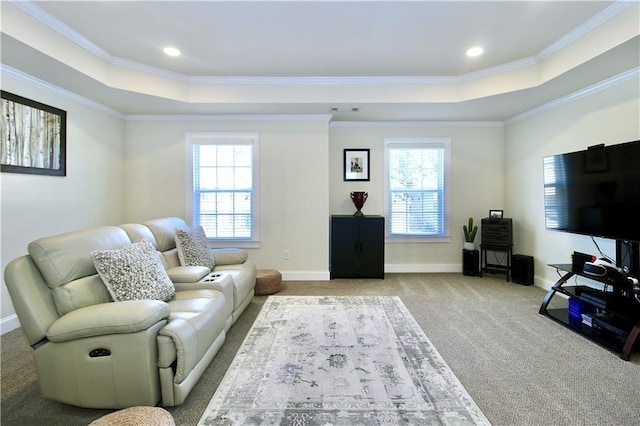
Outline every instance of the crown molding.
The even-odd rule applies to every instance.
[[[608,21],[614,18],[629,8],[637,4],[637,1],[621,0],[617,0],[613,4],[606,8],[598,14],[592,17],[555,42],[550,45],[534,56],[534,60],[538,63],[541,62],[577,40],[583,37]]]
[[[7,0],[15,6],[98,57],[110,64],[189,84],[222,85],[381,85],[442,84],[461,84],[538,64],[542,61],[626,10],[636,5],[637,1],[618,0],[595,16],[534,56],[458,76],[312,76],[308,77],[294,76],[278,76],[274,77],[262,76],[191,76],[144,64],[132,60],[114,56],[97,45],[32,2],[21,0]]]
[[[113,60],[113,56],[103,49],[79,33],[32,2],[23,0],[8,0],[11,4],[64,36],[104,61],[111,63]]]
[[[506,120],[504,124],[511,124],[541,113],[546,112],[577,100],[618,85],[632,79],[640,79],[640,66],[632,69],[592,85],[546,103]]]
[[[333,115],[323,114],[310,114],[306,115],[302,114],[161,114],[157,115],[149,114],[144,115],[130,115],[126,116],[126,121],[165,121],[169,120],[174,121],[272,121],[289,121],[322,122],[328,123],[331,119]]]
[[[0,74],[8,76],[17,80],[31,85],[51,93],[88,107],[95,110],[109,115],[119,119],[124,119],[125,115],[116,110],[67,90],[35,77],[11,67],[0,63]]]
[[[495,128],[504,127],[504,122],[500,121],[333,121],[329,124],[331,128],[393,128],[403,127],[424,128],[440,128],[444,127],[465,128]]]
[[[115,56],[109,61],[111,65],[142,72],[148,74],[165,78],[183,83],[192,83],[191,78],[183,74],[156,67],[120,57]]]
[[[332,121],[333,116],[329,114],[193,114],[125,115],[109,107],[64,89],[6,65],[0,63],[0,74],[5,75],[47,91],[111,116],[128,121],[164,121],[168,120],[179,121],[306,121],[327,122],[331,128],[393,127],[502,127],[551,110],[574,101],[633,79],[640,79],[640,67],[637,67],[562,97],[546,103],[503,121]]]

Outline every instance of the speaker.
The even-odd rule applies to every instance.
[[[534,282],[534,260],[532,256],[528,256],[519,254],[514,254],[512,257],[512,264],[511,277],[513,282],[524,285],[532,285]]]
[[[463,250],[463,275],[470,276],[479,276],[480,273],[479,268],[479,250]]]
[[[482,244],[489,245],[507,246],[513,244],[513,236],[512,229],[513,227],[511,218],[483,218],[481,221],[481,240]]]

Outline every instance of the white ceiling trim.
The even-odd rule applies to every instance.
[[[333,116],[328,114],[233,114],[221,114],[217,115],[211,114],[160,114],[156,115],[146,114],[128,115],[126,118],[127,121],[165,121],[169,120],[174,121],[284,121],[329,122]]]
[[[0,75],[10,77],[33,86],[77,103],[119,119],[125,119],[125,115],[109,107],[77,94],[30,75],[14,68],[0,63]]]
[[[130,69],[189,84],[226,85],[342,85],[377,84],[460,84],[536,65],[602,25],[636,4],[636,1],[619,0],[534,56],[478,71],[457,76],[401,76],[397,77],[387,76],[370,77],[364,76],[343,77],[337,76],[300,77],[292,76],[274,77],[258,76],[252,77],[230,76],[221,77],[209,76],[191,76],[163,69],[112,55],[76,31],[31,2],[22,0],[8,0],[14,5],[31,16],[111,65]]]
[[[636,4],[638,1],[619,0],[585,22],[581,25],[575,28],[570,32],[534,56],[534,60],[539,63],[553,55],[577,40],[598,28]]]
[[[509,124],[517,122],[529,117],[554,109],[582,98],[612,87],[616,86],[632,79],[637,79],[640,87],[640,66],[633,69],[622,73],[592,85],[574,92],[562,97],[546,103],[506,120],[505,123]]]
[[[47,26],[61,34],[96,56],[105,61],[110,62],[115,58],[112,55],[92,42],[64,23],[30,1],[26,0],[7,0],[14,6],[41,22]]]
[[[330,127],[339,128],[362,127],[502,127],[507,124],[511,124],[541,113],[549,111],[582,98],[625,82],[632,79],[640,80],[640,66],[630,70],[534,108],[504,121],[331,121],[333,116],[328,114],[186,114],[130,115],[125,115],[109,107],[54,85],[8,66],[0,64],[0,73],[26,83],[86,106],[114,117],[128,121],[164,121],[168,120],[183,121],[310,121],[329,122]]]
[[[410,127],[415,128],[440,128],[444,127],[465,128],[497,128],[504,127],[504,122],[500,121],[332,121],[329,127],[336,128],[378,128],[383,127],[387,128],[391,127],[402,128]]]

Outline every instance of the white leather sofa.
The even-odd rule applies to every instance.
[[[183,266],[180,262],[180,253],[176,245],[176,229],[189,230],[181,218],[162,218],[143,223],[93,228],[42,238],[28,244],[28,254],[11,261],[5,269],[5,281],[21,324],[29,343],[33,347],[40,389],[45,398],[76,406],[91,408],[120,408],[142,405],[174,406],[183,403],[189,393],[224,342],[226,333],[250,302],[254,294],[256,268],[243,249],[213,250],[214,266]],[[104,267],[97,274],[95,253],[120,253],[135,247],[148,247],[147,260],[155,264],[158,275],[169,277],[170,295],[166,300],[126,300],[114,301],[114,285],[106,286]]]

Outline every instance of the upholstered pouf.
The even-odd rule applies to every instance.
[[[89,426],[175,426],[175,423],[170,413],[164,409],[159,407],[154,407],[141,406],[137,407],[132,407],[120,410],[106,415],[92,422]]]
[[[282,282],[282,276],[280,272],[276,270],[266,269],[259,269],[256,276],[255,293],[257,295],[268,295],[276,293],[281,290]]]

